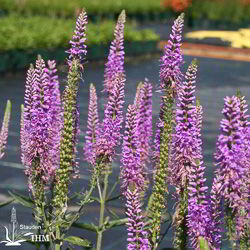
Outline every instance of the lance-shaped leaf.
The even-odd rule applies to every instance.
[[[92,245],[93,244],[89,241],[85,239],[78,237],[74,236],[70,236],[64,239],[64,241],[66,241],[74,245],[85,247],[91,247]]]

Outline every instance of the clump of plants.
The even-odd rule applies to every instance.
[[[35,66],[31,65],[27,73],[25,96],[21,111],[21,160],[24,165],[32,200],[11,192],[16,200],[32,207],[37,224],[41,226],[41,233],[49,236],[50,242],[45,244],[47,248],[59,250],[67,244],[87,247],[99,250],[103,247],[103,233],[113,227],[124,225],[128,230],[127,249],[157,249],[167,233],[162,234],[161,230],[163,223],[170,223],[175,232],[173,243],[175,249],[186,249],[190,246],[195,249],[221,249],[223,225],[227,228],[228,238],[236,249],[249,249],[250,245],[250,124],[248,120],[246,100],[239,92],[234,96],[225,98],[225,103],[222,112],[224,117],[221,121],[221,133],[217,141],[215,157],[217,168],[210,193],[204,175],[203,150],[201,135],[203,113],[202,106],[195,93],[198,65],[194,59],[184,74],[181,69],[184,62],[181,50],[182,31],[184,23],[184,14],[180,15],[174,22],[168,43],[160,60],[159,85],[158,90],[162,96],[156,132],[153,140],[152,121],[152,84],[147,78],[137,86],[134,102],[129,105],[125,117],[123,111],[126,77],[124,66],[124,37],[125,11],[121,13],[118,19],[105,68],[103,92],[106,96],[103,121],[99,119],[98,98],[94,84],[90,85],[87,127],[84,146],[84,156],[91,168],[91,176],[89,186],[84,193],[76,194],[79,201],[78,209],[75,213],[68,210],[72,198],[69,194],[69,185],[73,177],[77,177],[79,168],[76,156],[76,147],[79,135],[79,118],[78,93],[84,77],[85,59],[87,52],[86,38],[87,15],[84,10],[78,17],[74,34],[70,42],[67,61],[68,69],[67,84],[62,96],[59,90],[59,83],[55,61],[46,62],[38,55]],[[121,219],[115,215],[112,219],[105,213],[107,203],[117,198],[112,194],[119,181],[126,211]],[[96,200],[100,205],[99,224],[78,223],[79,218],[85,213],[84,206]],[[119,180],[113,187],[108,186],[112,169],[112,163],[117,157],[117,147],[122,144]],[[95,232],[97,236],[95,244],[81,237],[68,235],[69,230],[73,225]],[[174,213],[166,216],[168,209],[167,198],[169,184],[175,188],[176,207]],[[153,187],[148,198],[146,195],[150,182],[148,167],[153,168]],[[92,196],[97,189],[99,197]],[[125,133],[121,132],[125,122]]]
[[[67,48],[68,42],[74,33],[71,30],[75,23],[75,19],[71,18],[70,19],[54,18],[43,16],[38,16],[24,17],[14,14],[0,18],[0,37],[6,38],[0,40],[0,52],[16,50],[22,50],[26,51],[38,49],[48,49]],[[87,33],[88,39],[86,42],[89,47],[97,45],[107,45],[113,40],[112,31],[115,26],[115,21],[107,20],[99,24],[89,23]],[[139,42],[148,41],[154,41],[159,40],[159,36],[152,30],[148,29],[137,30],[135,26],[130,23],[126,27],[124,33],[125,41],[128,42],[141,41]]]

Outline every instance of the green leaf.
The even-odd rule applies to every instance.
[[[9,193],[12,197],[15,200],[21,204],[26,207],[32,208],[33,206],[33,202],[30,198],[23,195],[19,194],[15,192],[13,192],[13,193],[9,191]]]
[[[113,220],[108,222],[106,226],[106,229],[113,228],[113,227],[125,225],[128,221],[128,218],[122,218],[124,219]]]
[[[72,226],[78,228],[84,229],[90,231],[97,232],[97,227],[96,229],[95,225],[86,223],[73,223]]]
[[[13,199],[0,203],[0,208],[5,206],[13,202],[15,200]]]
[[[93,244],[89,241],[85,239],[78,237],[74,236],[70,236],[64,239],[64,241],[66,241],[72,244],[79,246],[87,247],[91,247],[92,245]]]

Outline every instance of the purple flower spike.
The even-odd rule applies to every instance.
[[[32,92],[34,91],[35,75],[35,70],[33,65],[31,63],[30,67],[27,72],[26,82],[26,86],[24,98],[24,106],[22,107],[21,124],[20,138],[21,140],[21,159],[22,163],[25,167],[29,165],[28,160],[28,147],[29,141],[28,139],[30,126],[31,118],[32,98]]]
[[[244,98],[234,96],[230,97],[226,97],[224,107],[222,111],[225,118],[221,120],[221,134],[217,139],[215,158],[219,167],[216,172],[216,176],[221,180],[221,185],[220,194],[225,203],[226,220],[229,232],[229,237],[232,242],[240,238],[240,242],[245,236],[246,228],[250,229],[249,220],[250,216],[249,215],[249,166],[250,166],[249,159],[249,124],[247,120]]]
[[[213,226],[214,243],[215,249],[220,249],[221,242],[221,238],[222,228],[221,229],[222,223],[222,214],[223,216],[221,205],[221,197],[220,192],[221,188],[221,184],[223,180],[217,177],[215,177],[213,181],[211,193],[211,200],[210,198],[211,204],[210,202],[211,210],[211,214]]]
[[[148,82],[148,79],[145,79],[143,86],[140,90],[141,94],[140,93],[139,112],[139,122],[138,127],[140,135],[139,134],[140,139],[141,161],[142,163],[148,161],[149,159],[150,147],[150,143],[152,135],[152,87],[151,83]]]
[[[197,147],[192,156],[192,161],[188,170],[188,212],[187,219],[189,231],[188,232],[191,238],[191,242],[192,246],[196,249],[200,249],[199,242],[199,238],[202,237],[207,241],[209,246],[213,249],[219,249],[220,241],[220,230],[218,220],[218,211],[212,209],[217,209],[219,208],[220,200],[214,200],[214,198],[217,198],[218,192],[218,188],[219,188],[217,184],[214,185],[213,202],[213,207],[208,202],[209,198],[207,194],[207,190],[208,188],[205,184],[204,172],[205,168],[203,165],[202,148],[201,132],[202,124],[202,113],[203,115],[202,107],[197,100],[195,119],[195,123],[194,123],[196,131],[194,131],[194,140]],[[219,202],[218,204],[214,202]]]
[[[128,189],[126,193],[126,214],[128,218],[128,224],[127,222],[128,230],[128,245],[127,249],[130,250],[136,250],[138,249],[143,250],[147,250],[151,249],[149,242],[147,238],[147,232],[143,229],[144,225],[140,201],[140,193],[138,189],[136,188],[131,188],[132,184],[131,182],[131,186]],[[130,190],[130,189],[134,189],[135,190]]]
[[[96,156],[96,144],[97,138],[99,134],[98,132],[99,126],[99,121],[97,107],[97,99],[96,90],[93,84],[91,84],[90,87],[90,96],[89,105],[88,116],[87,127],[88,129],[86,133],[85,140],[84,151],[84,155],[86,160],[93,165],[95,164]]]
[[[72,40],[69,42],[71,46],[71,48],[65,52],[69,54],[68,63],[68,64],[71,68],[71,66],[73,59],[76,59],[81,65],[84,61],[85,57],[87,53],[86,47],[87,49],[87,47],[85,43],[86,41],[86,26],[88,22],[87,21],[87,15],[85,11],[83,10],[81,14],[79,16],[76,22],[76,26]]]
[[[125,132],[123,141],[122,160],[121,178],[122,180],[122,188],[125,193],[128,189],[130,184],[133,183],[135,184],[136,188],[142,191],[144,186],[144,181],[143,170],[140,165],[140,149],[139,134],[138,130],[139,118],[138,112],[136,110],[135,105],[129,105],[127,110],[126,119]]]
[[[0,159],[4,156],[4,152],[3,152],[5,148],[7,142],[8,132],[9,125],[11,113],[11,103],[8,99],[7,104],[5,110],[4,117],[1,130],[0,133]]]
[[[224,180],[221,189],[221,196],[227,199],[230,205],[229,206],[233,207],[236,202],[241,200],[241,194],[240,189],[242,185],[242,180],[244,179],[245,171],[244,166],[241,166],[237,160],[237,156],[240,152],[243,136],[241,128],[240,119],[240,102],[237,97],[233,96],[234,97],[226,97],[224,107],[222,112],[226,118],[221,120],[221,134],[218,138],[217,144],[217,148],[215,156],[217,163],[220,167],[217,171],[217,174]]]
[[[114,154],[115,147],[120,144],[121,135],[120,131],[122,127],[123,118],[123,114],[122,109],[123,111],[124,97],[124,89],[125,79],[124,74],[118,73],[113,80],[113,88],[108,98],[108,102],[105,108],[104,113],[104,119],[100,129],[100,135],[97,140],[97,145],[96,152],[98,152],[97,158],[103,156],[111,162]]]
[[[56,65],[54,61],[49,61],[46,69],[44,60],[39,56],[36,62],[36,66],[35,70],[32,65],[27,74],[25,97],[25,104],[22,110],[21,129],[21,137],[22,163],[27,167],[25,172],[29,179],[29,186],[32,190],[33,180],[38,177],[43,180],[44,184],[48,184],[54,176],[56,168],[59,166],[60,129],[62,128],[62,118],[60,96],[58,77],[56,73]]]
[[[176,112],[176,122],[175,133],[173,136],[172,146],[173,150],[171,158],[170,171],[170,183],[176,187],[178,193],[183,186],[184,188],[184,183],[187,177],[188,171],[188,167],[191,163],[194,157],[197,158],[197,152],[195,156],[193,153],[197,151],[197,147],[200,143],[199,141],[197,145],[197,138],[196,119],[195,121],[196,113],[196,109],[194,105],[195,80],[196,76],[197,68],[195,61],[189,67],[186,74],[186,80],[183,85],[179,92],[178,101]]]
[[[52,167],[49,171],[49,176],[53,176],[56,169],[59,165],[60,157],[60,147],[61,133],[63,126],[63,113],[61,107],[61,100],[60,93],[59,84],[56,66],[56,61],[48,61],[48,67],[44,69],[45,75],[45,83],[48,87],[45,92],[44,95],[48,98],[48,102],[49,106],[48,116],[50,120],[50,128],[48,128],[48,135],[50,142],[51,147],[50,150],[51,159],[52,163]]]
[[[165,89],[168,86],[172,87],[174,93],[178,92],[178,91],[182,75],[181,70],[180,72],[180,67],[183,63],[183,57],[181,53],[180,47],[181,47],[182,32],[184,24],[184,14],[182,13],[175,21],[173,26],[172,27],[172,32],[170,35],[170,40],[169,38],[168,43],[165,47],[164,50],[164,54],[160,60],[161,64],[160,73],[160,84],[161,90]]]
[[[114,33],[115,38],[114,39],[111,44],[108,59],[108,61],[105,66],[104,79],[104,91],[110,94],[113,87],[113,80],[116,74],[119,73],[124,73],[124,26],[126,17],[124,9],[120,15],[117,22]]]

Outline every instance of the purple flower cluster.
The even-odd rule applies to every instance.
[[[145,79],[145,82],[140,86],[139,86],[137,95],[135,100],[135,104],[137,108],[137,112],[139,113],[139,122],[138,126],[139,136],[139,141],[140,143],[139,147],[141,151],[140,155],[141,161],[141,162],[145,162],[149,160],[150,150],[150,145],[152,134],[152,87],[151,83],[149,83],[148,79]]]
[[[181,47],[182,32],[184,24],[184,14],[181,14],[175,21],[172,27],[172,32],[169,39],[167,44],[164,49],[164,54],[160,60],[161,63],[160,68],[160,92],[163,92],[164,94],[161,98],[159,121],[157,122],[157,126],[155,138],[155,157],[159,159],[160,151],[160,146],[162,138],[162,133],[164,125],[164,115],[169,112],[167,109],[170,104],[168,98],[171,98],[173,103],[173,99],[177,94],[179,87],[180,89],[181,80],[183,75],[180,68],[183,63],[183,58],[180,47]],[[171,108],[170,106],[172,116],[172,105]],[[171,92],[168,90],[172,90]]]
[[[176,123],[175,132],[173,135],[172,147],[172,151],[170,170],[170,183],[176,187],[178,194],[185,185],[185,183],[187,180],[188,172],[194,159],[200,159],[201,155],[198,155],[197,148],[201,144],[197,133],[196,124],[197,120],[195,119],[197,115],[196,113],[196,109],[194,105],[195,95],[194,97],[195,87],[195,83],[197,68],[196,64],[192,63],[189,67],[185,76],[186,80],[181,87],[179,92],[176,113]]]
[[[211,249],[220,249],[220,239],[221,235],[219,214],[218,214],[220,202],[218,203],[217,197],[219,184],[216,183],[213,187],[213,196],[210,201],[205,184],[204,172],[205,168],[203,165],[202,152],[201,127],[202,127],[202,106],[198,103],[196,107],[196,128],[196,143],[197,147],[196,156],[197,157],[192,160],[191,167],[188,174],[188,189],[189,193],[188,202],[188,220],[189,234],[191,238],[191,243],[194,248],[199,249],[199,237],[203,237],[208,243]]]
[[[122,162],[123,166],[121,175],[123,183],[122,188],[126,191],[131,181],[132,182],[136,183],[136,188],[142,191],[144,187],[146,178],[146,171],[145,166],[146,162],[149,158],[150,146],[150,138],[152,134],[152,86],[146,78],[145,83],[138,85],[135,101],[133,105],[129,105],[127,110],[125,130],[125,135],[123,139],[123,153]]]
[[[4,150],[7,142],[8,132],[10,118],[11,112],[11,103],[8,99],[4,115],[4,117],[1,130],[0,133],[0,160],[4,155]]]
[[[147,233],[143,229],[144,225],[140,207],[141,195],[143,198],[146,183],[145,164],[148,159],[150,150],[150,138],[152,134],[152,86],[146,78],[145,83],[139,85],[137,89],[135,100],[133,105],[129,105],[126,116],[125,134],[123,140],[122,162],[121,175],[122,183],[121,187],[126,198],[127,215],[129,220],[128,227],[128,242],[129,240],[128,249],[150,249],[148,239],[146,239]]]
[[[80,65],[84,62],[85,57],[87,53],[86,47],[87,49],[87,47],[85,43],[86,39],[86,31],[87,19],[87,15],[85,11],[82,11],[78,18],[76,22],[76,26],[72,40],[69,42],[71,46],[71,48],[65,52],[69,54],[68,63],[68,65],[71,67],[73,59],[77,60],[78,61]]]
[[[217,175],[223,179],[223,183],[221,189],[221,195],[229,202],[229,206],[233,208],[233,207],[237,206],[237,202],[241,202],[241,190],[242,182],[246,173],[245,166],[241,165],[239,160],[241,156],[242,151],[241,150],[244,136],[242,132],[240,121],[240,103],[239,99],[235,96],[231,97],[226,97],[224,107],[222,112],[226,118],[221,120],[221,135],[218,137],[217,146],[215,157],[220,168],[217,171]]]
[[[124,61],[124,45],[123,47],[124,36],[125,10],[124,12],[123,10],[118,19],[114,34],[115,38],[111,45],[107,63],[106,64],[104,76],[104,89],[108,94],[108,101],[105,106],[103,122],[99,123],[97,109],[97,99],[95,91],[92,86],[91,88],[88,121],[88,130],[85,138],[86,142],[84,149],[85,159],[93,165],[95,165],[97,161],[104,162],[111,162],[115,152],[115,148],[120,142],[121,136],[120,132],[122,127],[123,119],[124,90],[125,80],[124,67],[123,69]]]
[[[179,208],[177,211],[176,236],[175,243],[183,245],[185,241],[182,237],[184,237],[185,227],[188,226],[188,234],[191,239],[191,243],[194,248],[199,249],[199,241],[200,237],[204,238],[212,249],[219,249],[220,238],[218,226],[214,221],[212,207],[208,201],[207,188],[205,184],[204,172],[205,168],[203,165],[202,146],[201,134],[202,122],[202,107],[197,100],[197,106],[194,105],[195,97],[195,87],[197,68],[196,62],[194,60],[189,67],[185,76],[186,82],[185,80],[179,89],[178,99],[176,113],[176,123],[175,132],[173,135],[172,150],[169,181],[176,188],[179,204],[180,202]],[[188,196],[186,199],[184,194],[188,191]],[[184,225],[186,220],[187,225]]]
[[[29,184],[32,189],[32,180],[38,177],[46,183],[50,182],[59,163],[60,128],[62,128],[62,116],[60,104],[60,95],[58,79],[56,72],[56,65],[54,61],[49,61],[47,69],[44,60],[40,57],[38,57],[35,68],[31,66],[27,74],[25,100],[23,115],[23,123],[21,129],[21,138],[22,162],[26,167],[26,174],[29,178]],[[34,168],[33,161],[39,158],[39,165]]]
[[[99,136],[98,130],[99,128],[99,120],[97,106],[97,99],[96,90],[93,84],[91,84],[90,87],[90,93],[89,106],[88,113],[87,130],[85,138],[84,152],[85,160],[94,165],[96,160],[96,142]]]
[[[127,201],[126,204],[126,214],[128,218],[128,224],[127,222],[128,230],[128,245],[127,249],[130,250],[136,250],[138,249],[143,250],[147,250],[151,249],[149,242],[147,238],[147,232],[143,229],[145,225],[144,224],[143,220],[144,218],[142,214],[141,206],[140,201],[140,193],[138,189],[133,187],[132,183],[131,182],[130,188],[127,189],[126,196]],[[134,189],[135,190],[130,190],[130,189]]]
[[[111,162],[114,154],[115,147],[119,144],[121,137],[121,131],[123,120],[123,115],[124,93],[125,77],[123,73],[117,73],[113,80],[113,87],[108,97],[108,102],[106,105],[104,112],[104,117],[103,121],[100,125],[100,130],[99,135],[96,142],[96,157],[103,157],[107,160]]]
[[[138,190],[142,191],[144,186],[143,168],[141,167],[140,156],[140,146],[138,125],[139,123],[139,116],[135,105],[129,105],[126,116],[126,120],[125,131],[123,140],[122,161],[121,177],[122,181],[122,185],[123,193],[126,194],[130,184],[133,182]]]
[[[105,66],[104,79],[104,91],[110,94],[114,85],[114,81],[113,81],[116,76],[116,74],[120,74],[120,73],[124,74],[124,26],[126,17],[125,15],[125,11],[123,10],[120,15],[117,22],[114,33],[115,38],[114,39],[111,44],[109,53],[108,57],[108,61]]]
[[[225,118],[221,120],[221,133],[217,140],[215,158],[219,167],[216,172],[217,178],[221,180],[220,197],[225,203],[225,210],[227,217],[227,222],[230,234],[229,236],[231,240],[237,240],[246,234],[245,228],[250,228],[249,218],[250,220],[249,211],[250,204],[249,193],[249,169],[250,165],[249,158],[249,132],[250,132],[248,119],[248,115],[245,114],[247,110],[246,107],[244,97],[231,96],[233,97],[226,97],[224,107],[222,112]],[[233,223],[228,224],[229,219]]]
[[[180,67],[183,63],[183,57],[180,48],[181,46],[182,32],[184,24],[184,14],[182,13],[175,21],[173,26],[172,27],[172,32],[170,35],[170,40],[169,38],[168,43],[165,47],[164,50],[164,54],[160,60],[161,64],[160,73],[160,82],[161,90],[165,89],[168,86],[172,88],[175,94],[178,92],[179,86],[181,82],[182,72],[181,74]]]

